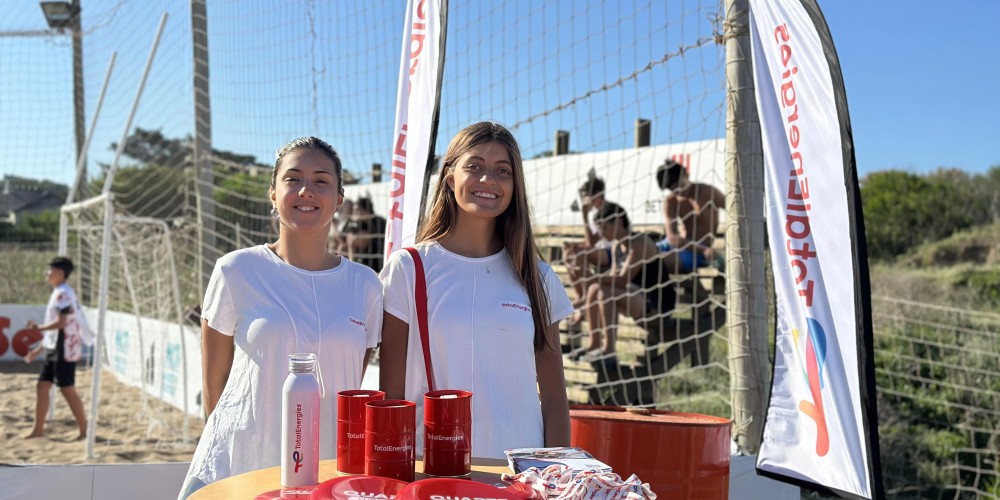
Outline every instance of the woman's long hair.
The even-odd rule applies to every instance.
[[[505,146],[510,157],[513,169],[513,199],[507,209],[497,218],[496,229],[510,258],[514,270],[530,301],[535,329],[534,346],[536,353],[546,347],[558,350],[558,345],[554,345],[546,339],[546,330],[550,323],[548,298],[544,288],[538,266],[540,255],[533,237],[525,185],[522,159],[516,140],[506,128],[499,124],[491,122],[481,122],[469,126],[459,132],[451,141],[444,157],[435,194],[431,204],[431,211],[417,237],[417,241],[436,241],[449,233],[455,225],[459,208],[453,191],[448,184],[448,180],[453,174],[456,162],[465,154],[481,144],[495,141]]]

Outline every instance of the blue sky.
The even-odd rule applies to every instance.
[[[349,169],[365,171],[372,161],[386,162],[397,80],[400,21],[393,17],[397,2],[290,2],[215,0],[209,6],[212,75],[213,137],[216,148],[254,154],[266,164],[274,148],[304,131],[334,139]],[[1000,148],[994,146],[998,129],[1000,64],[992,53],[995,18],[1000,17],[1000,1],[972,0],[949,4],[937,2],[820,2],[837,46],[846,86],[860,173],[896,168],[919,172],[950,166],[977,173],[1000,163]],[[639,0],[539,3],[523,0],[510,10],[453,0],[448,51],[451,65],[446,68],[439,153],[458,126],[477,118],[516,122],[634,71],[671,48],[711,34],[692,25],[710,13],[693,2]],[[0,21],[0,173],[68,182],[73,168],[69,41],[66,37],[31,39],[2,35],[13,30],[44,29],[44,20],[36,0],[5,1],[6,13]],[[704,48],[586,100],[581,105],[538,118],[516,130],[527,157],[549,147],[554,129],[573,127],[572,150],[595,151],[628,147],[634,116],[654,118],[654,144],[721,135],[720,93],[699,93],[699,88],[714,86],[710,73],[720,66],[713,48]],[[88,126],[111,50],[120,50],[116,75],[91,147],[91,160],[110,161],[109,143],[118,141],[160,13],[139,0],[83,0],[85,29],[93,31],[85,40]],[[171,138],[191,133],[191,82],[170,77],[190,71],[187,1],[164,2],[171,15],[164,41],[136,119],[137,126],[160,128]],[[478,38],[484,25],[506,36],[497,41]],[[549,73],[558,59],[576,79]],[[314,24],[302,24],[304,9],[309,9]],[[468,60],[485,61],[480,67],[462,66]],[[266,93],[250,81],[273,85]],[[346,59],[331,62],[340,48]],[[366,67],[360,72],[345,72],[346,67]],[[341,19],[359,19],[360,23],[337,23]]]
[[[950,2],[919,1],[909,2],[840,2],[819,0],[834,38],[845,81],[859,167],[862,172],[894,167],[921,172],[944,166],[978,172],[1000,163],[1000,86],[1000,58],[995,54],[997,28],[994,21],[1000,14],[1000,2],[992,0]]]

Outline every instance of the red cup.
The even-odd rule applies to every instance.
[[[337,471],[341,474],[365,474],[365,436],[366,404],[371,401],[384,400],[384,392],[375,390],[346,390],[338,393],[337,448]]]
[[[427,392],[424,397],[424,473],[428,475],[450,477],[459,477],[471,474],[472,441],[471,392],[460,390],[439,390]]]
[[[366,406],[365,457],[365,474],[369,476],[379,476],[409,482],[414,481],[415,465],[415,403],[407,400],[382,400],[368,402]]]

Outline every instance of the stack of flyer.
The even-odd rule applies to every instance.
[[[534,467],[542,470],[551,465],[558,464],[567,466],[574,474],[588,470],[595,470],[599,472],[613,472],[611,467],[596,459],[589,452],[577,447],[553,447],[549,448],[522,448],[510,449],[505,451],[510,469],[518,474]]]

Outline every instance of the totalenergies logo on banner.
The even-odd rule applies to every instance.
[[[799,401],[799,410],[813,420],[817,426],[817,433],[816,452],[818,456],[825,456],[829,450],[829,434],[823,404],[822,390],[825,385],[824,381],[827,355],[827,339],[825,330],[819,322],[812,318],[806,318],[807,326],[807,336],[805,340],[805,375],[813,402],[803,400]],[[792,328],[792,333],[798,356],[801,360],[803,356],[800,350],[800,330]]]
[[[809,109],[800,109],[795,88],[796,75],[800,72],[793,59],[793,47],[790,32],[784,23],[773,30],[774,41],[779,46],[782,68],[780,86],[780,102],[785,111],[784,115],[791,156],[791,168],[784,200],[784,230],[786,238],[786,248],[797,294],[801,300],[806,317],[807,335],[805,342],[805,357],[806,377],[813,401],[800,400],[799,410],[813,420],[817,427],[816,454],[824,457],[829,451],[830,443],[822,396],[826,367],[827,339],[826,332],[821,323],[809,316],[814,304],[816,283],[809,271],[817,256],[817,250],[811,234],[810,213],[811,207],[808,173],[808,160],[800,148],[803,141],[808,141],[809,137],[799,127],[799,119],[807,113]],[[800,360],[802,356],[799,330],[793,328],[792,333]]]

